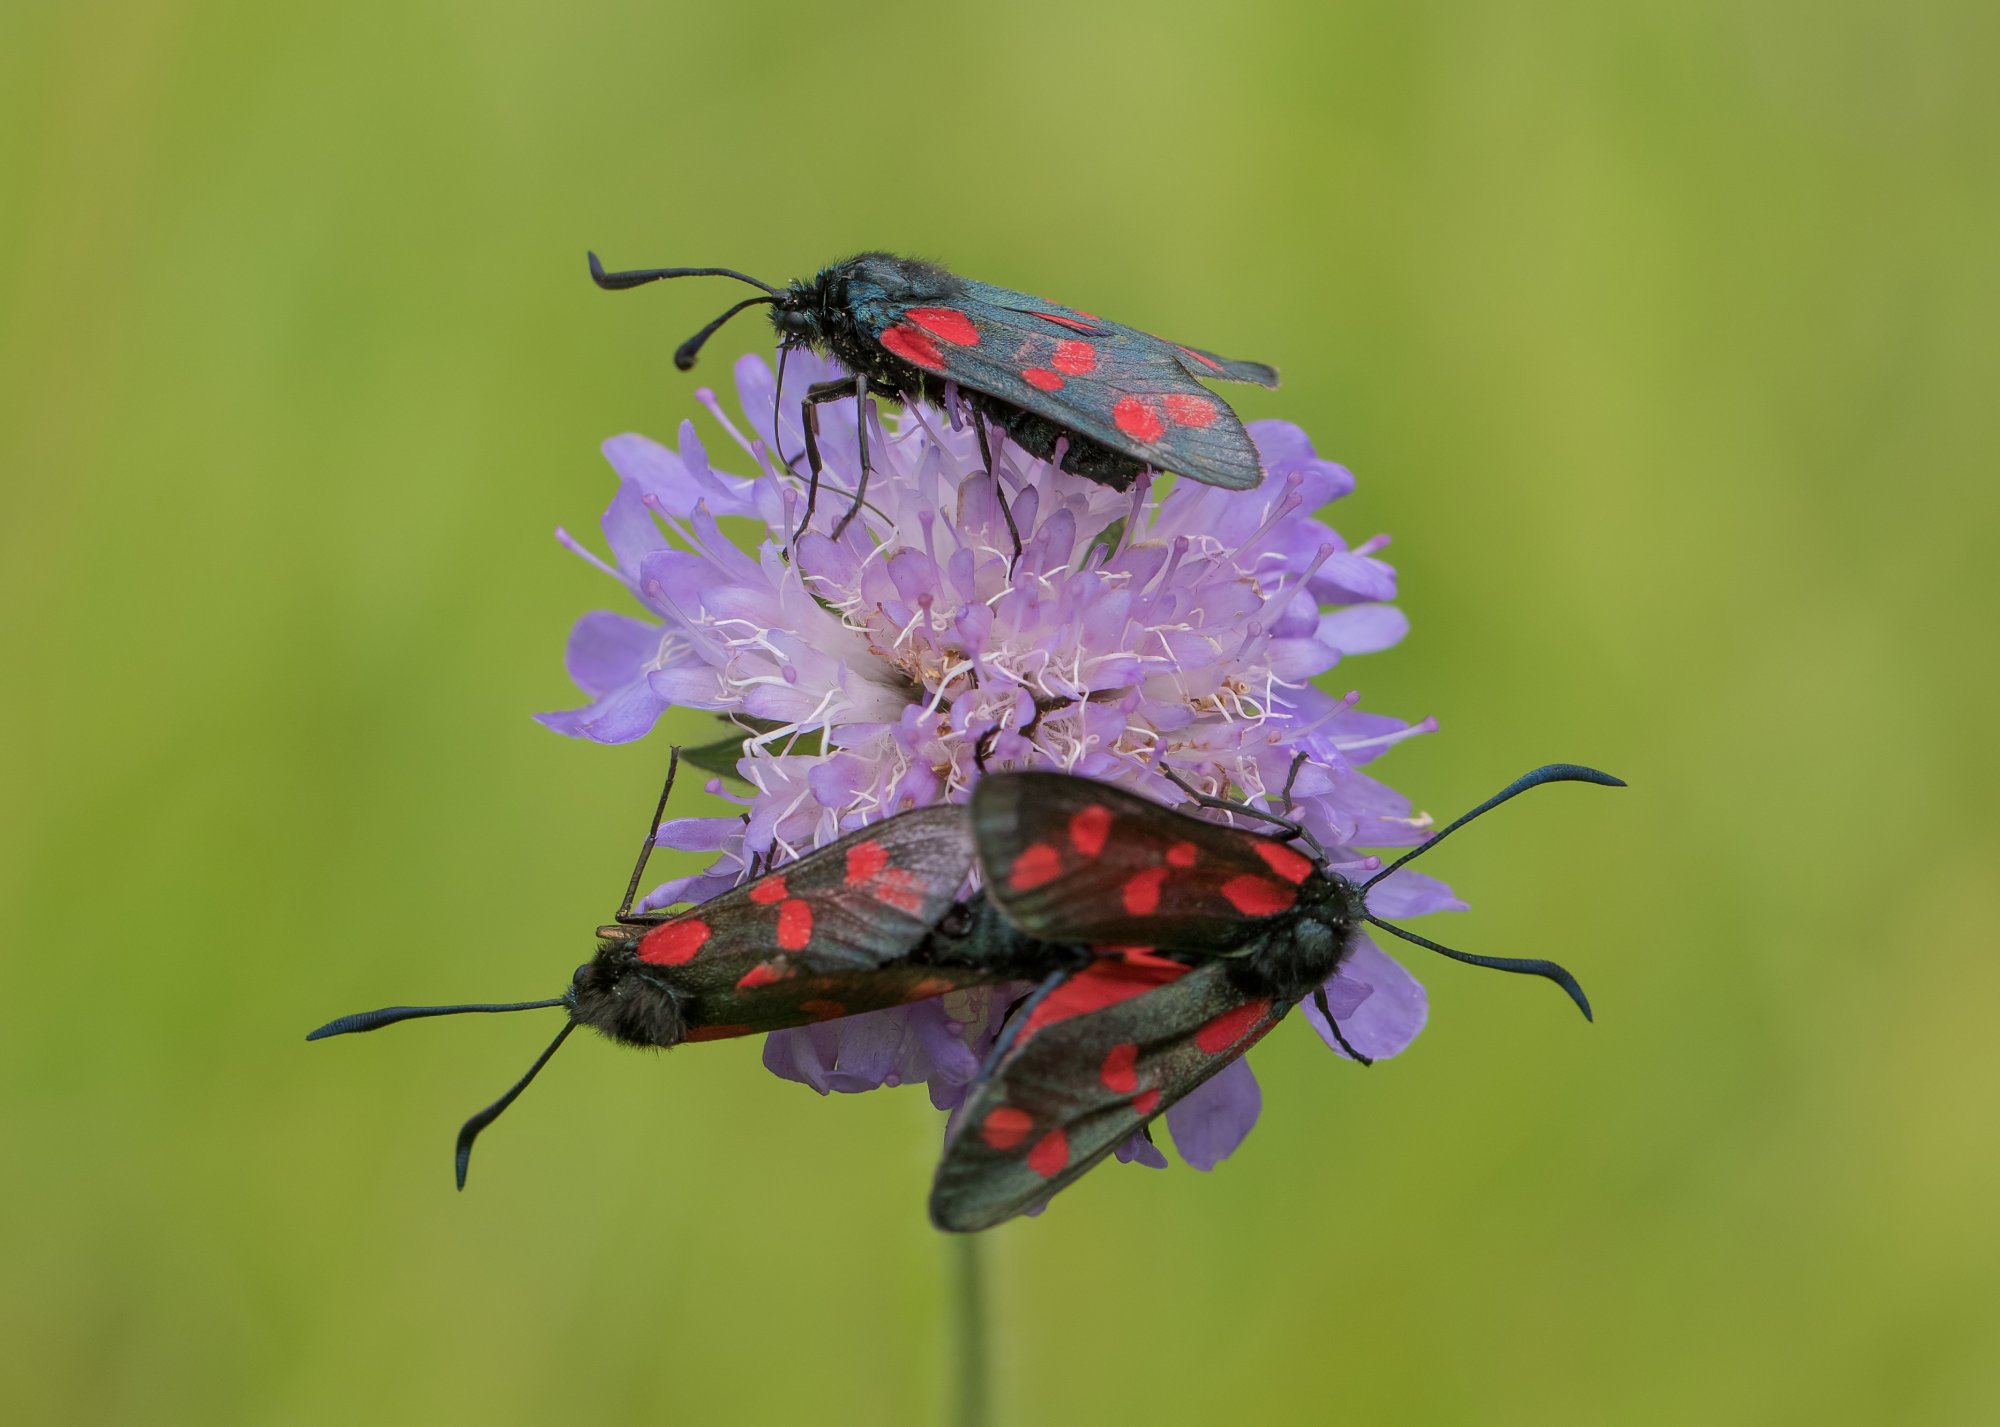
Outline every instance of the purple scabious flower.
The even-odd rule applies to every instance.
[[[615,744],[643,737],[669,705],[709,710],[752,728],[735,769],[750,789],[737,816],[669,820],[659,845],[715,855],[705,871],[659,886],[644,906],[705,899],[741,882],[754,858],[786,860],[866,823],[969,793],[981,750],[988,766],[1050,767],[1122,784],[1169,805],[1185,801],[1162,768],[1205,790],[1257,802],[1282,790],[1300,753],[1292,810],[1339,862],[1423,838],[1430,819],[1363,769],[1398,741],[1436,727],[1371,713],[1310,683],[1346,657],[1390,647],[1407,632],[1381,536],[1351,547],[1314,513],[1353,488],[1353,478],[1284,421],[1250,423],[1267,478],[1248,492],[1143,478],[1122,494],[1028,456],[992,430],[992,473],[960,414],[915,405],[885,419],[871,408],[868,502],[837,538],[859,466],[853,401],[821,407],[822,491],[812,529],[799,536],[805,481],[784,463],[805,447],[796,405],[781,409],[769,365],[747,356],[735,365],[741,424],[705,389],[697,396],[756,472],[750,477],[716,471],[691,422],[682,422],[677,451],[634,434],[604,444],[620,486],[603,518],[608,564],[559,530],[558,539],[624,586],[646,617],[598,610],[580,618],[567,644],[567,669],[591,702],[539,720],[560,733]],[[920,1004],[769,1035],[766,1066],[826,1094],[923,1080],[940,1108],[955,1107],[977,1069],[1003,994],[970,990]],[[1348,1042],[1375,1059],[1400,1053],[1427,1018],[1423,986],[1365,937],[1325,989]],[[1257,1118],[1261,1095],[1247,1061],[1239,1060],[1167,1111],[1181,1158],[1205,1170],[1230,1154]],[[1391,919],[1462,906],[1441,882],[1406,869],[1373,889],[1370,906]],[[793,351],[786,379],[804,384],[840,375],[831,363]],[[1120,1158],[1165,1164],[1151,1143],[1135,1138]],[[1308,1002],[1303,1015],[1338,1054],[1332,1033]],[[1020,533],[1017,558],[995,482]]]

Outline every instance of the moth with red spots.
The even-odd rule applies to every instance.
[[[342,1017],[310,1033],[308,1041],[369,1030],[411,1019],[458,1013],[563,1008],[570,1019],[526,1074],[499,1100],[466,1122],[455,1146],[456,1175],[462,1189],[474,1138],[516,1099],[575,1028],[585,1024],[628,1046],[666,1047],[788,1028],[920,1001],[970,986],[1043,978],[1074,959],[1006,931],[990,913],[957,902],[975,862],[965,807],[947,805],[911,810],[868,827],[681,913],[631,911],[673,779],[672,769],[614,923],[598,929],[599,948],[560,997],[523,1003],[389,1008]]]
[[[841,364],[851,376],[813,385],[804,396],[803,415],[814,496],[820,471],[815,408],[826,401],[855,397],[861,466],[852,505],[835,530],[837,535],[861,506],[868,476],[865,400],[871,391],[942,407],[954,385],[978,417],[991,421],[1030,454],[1097,482],[1125,490],[1143,470],[1171,472],[1228,489],[1251,489],[1263,478],[1257,452],[1236,412],[1201,384],[1206,380],[1278,385],[1276,369],[1260,363],[1231,360],[1032,296],[957,276],[933,263],[867,251],[781,289],[723,267],[607,271],[589,254],[591,274],[599,286],[613,291],[680,276],[728,275],[767,293],[738,302],[676,350],[678,368],[691,369],[699,348],[728,319],[752,305],[770,304],[782,352],[806,347]]]
[[[1210,822],[1093,780],[1044,772],[995,773],[974,788],[972,823],[987,896],[1012,926],[1036,942],[1086,944],[1095,954],[1078,969],[1057,971],[1022,1005],[990,1055],[950,1131],[931,1197],[931,1218],[946,1231],[982,1230],[1020,1213],[1068,1185],[1262,1038],[1307,996],[1349,1053],[1323,989],[1348,955],[1364,922],[1462,962],[1555,980],[1589,1018],[1589,1003],[1570,972],[1550,961],[1477,956],[1453,950],[1382,921],[1368,910],[1368,889],[1466,823],[1529,788],[1560,780],[1623,786],[1611,775],[1576,765],[1551,765],[1529,773],[1363,883],[1327,870],[1325,854],[1298,823],[1238,806],[1281,827],[1283,838]]]

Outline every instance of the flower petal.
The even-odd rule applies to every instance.
[[[1239,1057],[1168,1109],[1165,1115],[1177,1151],[1184,1162],[1199,1170],[1209,1171],[1235,1150],[1255,1124],[1261,1109],[1261,1092],[1246,1058]]]
[[[851,1093],[933,1078],[970,1080],[978,1066],[965,1041],[947,1030],[949,1018],[936,1000],[909,1007],[898,1007],[771,1033],[765,1040],[764,1063],[774,1074],[806,1084],[823,1094],[831,1092]]]
[[[1424,988],[1401,964],[1378,948],[1367,936],[1357,934],[1355,948],[1324,988],[1343,1035],[1356,1050],[1372,1059],[1384,1059],[1400,1053],[1413,1041],[1428,1019],[1428,1002]],[[1335,1054],[1345,1055],[1310,997],[1300,1006],[1310,1023]]]
[[[650,731],[667,705],[667,701],[655,694],[648,679],[640,679],[631,684],[609,691],[583,709],[536,714],[536,721],[558,733],[608,744],[628,743],[642,737]]]
[[[1168,1161],[1165,1155],[1142,1130],[1131,1135],[1113,1151],[1120,1162],[1129,1163],[1136,1162],[1147,1168],[1164,1169],[1168,1167]]]
[[[565,649],[565,666],[572,680],[587,694],[595,698],[640,680],[645,667],[658,653],[662,632],[660,626],[636,618],[608,611],[593,611],[582,616],[573,628]]]
[[[1412,867],[1404,867],[1370,888],[1367,896],[1369,911],[1387,921],[1439,912],[1466,910],[1467,904],[1456,896],[1447,884]]]
[[[1408,633],[1409,621],[1400,609],[1389,604],[1367,603],[1340,607],[1323,613],[1319,623],[1318,638],[1345,654],[1354,655],[1378,652],[1397,645]]]

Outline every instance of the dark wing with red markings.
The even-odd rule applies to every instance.
[[[973,831],[988,895],[1014,925],[1033,937],[1052,942],[1142,945],[1175,952],[1225,954],[1254,937],[1257,922],[1291,912],[1303,883],[1317,872],[1313,861],[1285,842],[1185,815],[1100,781],[1044,771],[989,774],[976,785],[971,803]]]
[[[968,280],[948,305],[912,305],[885,298],[864,298],[855,304],[855,315],[870,335],[898,357],[1048,419],[1070,431],[1161,471],[1178,472],[1212,485],[1241,490],[1258,485],[1263,472],[1254,446],[1236,413],[1195,379],[1240,380],[1276,385],[1277,372],[1261,364],[1230,361],[1010,290]]]
[[[912,810],[849,835],[790,864],[714,898],[647,932],[637,943],[640,962],[724,975],[776,960],[814,969],[872,969],[904,956],[920,944],[956,900],[972,868],[974,857],[966,809],[948,805]]]
[[[1137,1131],[1246,1051],[1283,1017],[1289,1005],[1246,995],[1231,982],[1229,963],[1216,961],[1146,977],[1164,963],[1158,959],[1105,957],[1067,979],[1051,979],[1023,1009],[987,1061],[948,1136],[929,1202],[932,1219],[940,1229],[963,1232],[987,1228],[1024,1211],[1085,1173]],[[1104,982],[1124,980],[1124,995],[1108,994]]]

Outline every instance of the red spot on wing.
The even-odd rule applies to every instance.
[[[947,994],[957,989],[957,983],[946,977],[926,977],[913,984],[905,993],[904,999],[907,1003],[931,998]]]
[[[1303,883],[1315,865],[1310,858],[1284,843],[1261,839],[1253,844],[1254,850],[1274,872],[1295,886]]]
[[[843,1003],[834,1001],[814,999],[800,1003],[800,1009],[820,1021],[840,1018],[847,1014],[847,1006]]]
[[[1070,819],[1069,836],[1072,844],[1079,853],[1087,858],[1096,858],[1104,847],[1113,819],[1109,808],[1101,804],[1092,804],[1078,810]]]
[[[888,865],[889,855],[886,848],[878,841],[868,840],[851,846],[847,853],[845,880],[850,887],[856,887],[879,875]]]
[[[1194,349],[1176,344],[1179,351],[1215,371],[1221,372],[1223,368],[1221,364],[1205,354]]]
[[[1043,885],[1057,877],[1061,871],[1061,857],[1055,846],[1047,843],[1035,843],[1026,848],[1015,860],[1008,874],[1009,886],[1016,891],[1026,892]]]
[[[1100,1070],[1100,1078],[1105,1087],[1115,1093],[1124,1094],[1132,1092],[1137,1086],[1136,1066],[1138,1047],[1133,1043],[1122,1043],[1112,1047],[1105,1057]]]
[[[685,1037],[686,1042],[702,1042],[739,1037],[753,1033],[757,1028],[746,1025],[714,1025],[692,1028]]]
[[[1037,367],[1031,367],[1024,370],[1022,374],[1024,380],[1041,391],[1055,391],[1064,385],[1063,379],[1053,371]]]
[[[1068,315],[1046,312],[1034,314],[1045,320],[1070,329],[1092,333],[1098,329],[1091,323]]]
[[[1243,1039],[1268,1010],[1271,1004],[1269,999],[1260,998],[1235,1007],[1216,1016],[1196,1031],[1194,1039],[1198,1049],[1207,1054],[1214,1055],[1230,1049]]]
[[[754,967],[740,978],[736,984],[737,989],[744,990],[754,989],[787,979],[792,973],[790,969],[781,967],[774,963],[763,963]]]
[[[1032,1118],[1027,1112],[1016,1107],[1003,1105],[994,1109],[980,1125],[979,1133],[983,1141],[995,1151],[1006,1152],[1018,1147],[1025,1139],[1033,1124]]]
[[[869,889],[878,900],[909,915],[916,915],[921,912],[925,899],[925,886],[917,874],[906,868],[891,868],[880,875]]]
[[[1038,1140],[1027,1156],[1027,1163],[1034,1172],[1044,1178],[1053,1178],[1067,1166],[1069,1158],[1069,1149],[1066,1136],[1062,1129],[1058,1128],[1050,1131]]]
[[[708,923],[697,918],[684,917],[663,925],[647,933],[640,942],[637,954],[639,960],[650,964],[674,966],[683,964],[694,958],[713,932]]]
[[[980,334],[969,318],[954,308],[910,308],[903,314],[906,320],[915,324],[934,336],[960,346],[974,346],[980,341]]]
[[[1162,885],[1170,870],[1166,867],[1157,866],[1137,872],[1125,882],[1121,895],[1125,909],[1132,916],[1146,916],[1154,912],[1159,905]]]
[[[1140,1116],[1149,1116],[1157,1107],[1162,1094],[1156,1089],[1150,1089],[1135,1096],[1132,1101],[1132,1109]]]
[[[944,359],[936,344],[923,332],[914,327],[892,326],[884,331],[878,340],[885,349],[917,366],[933,370],[943,370]]]
[[[1142,442],[1152,443],[1163,434],[1165,427],[1158,409],[1152,402],[1128,395],[1119,399],[1112,411],[1114,422],[1120,431]]]
[[[1128,954],[1102,956],[1057,985],[1037,1002],[1023,1025],[1020,1038],[1024,1041],[1049,1024],[1107,1008],[1166,984],[1187,973],[1187,965],[1138,950]]]
[[[1197,395],[1176,393],[1165,396],[1164,402],[1168,418],[1178,425],[1197,428],[1204,428],[1214,423],[1218,416],[1218,406],[1212,399]]]
[[[748,895],[752,902],[761,905],[769,905],[784,900],[788,894],[784,876],[780,874],[751,885]]]
[[[1095,368],[1097,361],[1096,348],[1090,343],[1078,340],[1065,340],[1057,343],[1050,359],[1050,365],[1058,372],[1072,376],[1081,376],[1089,373]]]
[[[1184,840],[1171,845],[1163,858],[1171,867],[1184,869],[1194,867],[1197,857],[1197,849],[1194,843]]]
[[[789,951],[804,950],[811,940],[813,928],[813,912],[810,902],[792,897],[780,906],[776,931],[776,941],[780,948]]]
[[[1244,916],[1270,916],[1287,910],[1294,905],[1297,893],[1281,884],[1253,874],[1241,874],[1228,880],[1221,887],[1222,895]]]

